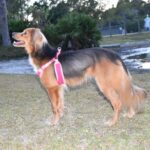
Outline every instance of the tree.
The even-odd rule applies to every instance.
[[[56,22],[57,24],[58,19],[60,19],[61,18],[69,12],[69,5],[65,2],[63,1],[57,4],[57,5],[52,7],[49,12],[48,19],[49,21],[50,19],[50,22],[55,24]]]
[[[90,16],[94,17],[96,19],[100,19],[102,12],[103,11],[105,6],[103,2],[103,0],[67,0],[67,4],[71,7],[69,8],[74,11],[79,13],[83,13]]]
[[[141,31],[141,27],[143,26],[144,7],[146,3],[142,0],[119,0],[117,6],[116,10],[117,14],[119,17],[119,19],[123,24],[124,29],[128,32],[136,32]]]
[[[144,16],[145,18],[148,13],[150,16],[150,0],[149,0],[147,4],[146,2],[143,9],[144,11]]]
[[[125,31],[126,34],[127,28],[127,19],[129,18],[130,14],[133,14],[129,12],[132,12],[130,11],[131,9],[131,4],[129,0],[119,0],[117,5],[116,12],[117,16],[118,14],[118,18],[123,25],[123,27]]]
[[[10,46],[11,43],[10,40],[8,28],[7,15],[6,1],[4,0],[0,0],[0,26],[2,38],[2,44],[5,46]]]
[[[74,12],[83,13],[87,15],[91,16],[98,20],[99,20],[103,10],[104,10],[104,5],[102,1],[103,0],[97,1],[99,0],[82,0],[84,1],[78,0],[68,0],[64,1],[58,0],[60,1],[54,0],[41,0],[37,2],[36,2],[31,6],[28,9],[28,10],[34,19],[34,22],[36,22],[36,26],[37,25],[43,28],[51,24],[56,24],[59,19],[60,19],[67,14],[71,12]]]
[[[41,2],[41,1],[39,2],[34,2],[34,3],[33,5],[29,7],[29,11],[34,19],[34,26],[35,24],[37,25],[41,28],[44,28],[47,23],[48,25],[50,21],[48,20],[48,16],[49,8],[48,3],[45,1]]]
[[[111,31],[112,25],[114,22],[118,22],[115,20],[117,20],[116,13],[116,9],[114,8],[113,8],[106,10],[102,15],[102,19],[101,20],[104,25],[107,25],[108,23],[109,29],[109,33],[111,37]]]
[[[26,16],[28,15],[27,12],[28,14],[27,10],[29,6],[28,4],[29,0],[6,0],[7,7],[8,13],[8,20],[25,20]]]

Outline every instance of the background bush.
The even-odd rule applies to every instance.
[[[31,26],[30,23],[31,22],[19,20],[12,20],[10,21],[9,22],[9,30],[12,32],[20,32],[24,30],[26,28],[30,27]]]
[[[84,14],[75,13],[71,13],[61,18],[63,19],[58,20],[57,24],[48,26],[44,31],[45,34],[50,43],[54,45],[55,46],[61,46],[63,50],[67,50],[72,49],[77,50],[75,49],[87,48],[91,47],[98,46],[98,43],[101,38],[100,32],[97,26],[97,24],[95,20],[91,17]]]
[[[27,21],[19,20],[12,20],[10,21],[9,22],[9,28],[10,38],[12,42],[13,40],[11,34],[12,36],[12,32],[21,32],[26,28],[30,27],[31,25],[31,23]]]

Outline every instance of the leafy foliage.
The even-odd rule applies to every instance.
[[[58,1],[52,0],[54,1],[43,0],[45,1],[40,0],[39,2],[35,2],[33,5],[28,8],[28,11],[32,16],[35,20],[35,23],[42,28],[47,26],[48,23],[48,25],[57,23],[58,19],[62,18],[62,17],[71,12],[74,12],[83,13],[93,17],[97,19],[99,19],[102,13],[102,11],[104,7],[102,1],[94,0],[86,0],[80,1],[82,0],[76,0]]]
[[[48,19],[48,15],[49,9],[48,5],[44,0],[43,2],[39,1],[41,2],[36,2],[31,6],[28,8],[28,12],[31,14],[34,19],[33,24],[34,26],[38,26],[42,28],[43,27],[47,24],[48,24],[50,23]]]
[[[139,31],[143,28],[144,20],[144,19],[147,13],[148,15],[149,13],[148,7],[150,10],[150,5],[144,1],[142,0],[119,0],[116,8],[112,8],[110,9],[105,11],[102,16],[102,21],[104,25],[104,26],[108,24],[109,23],[122,26],[127,32],[135,32]]]
[[[30,27],[31,26],[30,23],[31,22],[19,20],[13,20],[15,21],[12,20],[10,21],[9,22],[9,30],[12,32],[20,32],[24,30],[26,28]]]
[[[69,13],[69,5],[63,1],[59,3],[57,3],[59,4],[54,7],[51,8],[53,9],[50,9],[48,16],[48,21],[49,19],[51,23],[57,23],[57,20],[61,18],[68,13]]]
[[[74,13],[70,13],[58,21],[59,22],[55,25],[56,26],[52,25],[46,28],[45,33],[49,41],[56,46],[57,44],[57,47],[60,43],[63,49],[63,50],[74,49],[78,49],[90,47],[94,46],[98,46],[98,41],[101,39],[100,32],[97,27],[96,21],[92,18],[84,14]]]
[[[82,20],[87,21],[83,16],[80,22],[73,22],[74,18],[71,19],[70,17],[76,17],[73,15],[66,15],[71,13],[78,13],[85,14],[96,19],[96,22],[99,23],[99,26],[106,26],[110,28],[114,25],[120,26],[128,32],[132,32],[139,31],[143,28],[143,21],[147,14],[150,14],[150,0],[147,3],[143,0],[119,0],[116,8],[112,8],[104,11],[105,7],[104,0],[68,0],[64,1],[60,0],[39,0],[33,3],[34,4],[29,4],[30,0],[6,0],[8,12],[7,15],[8,15],[9,27],[11,31],[20,31],[27,27],[31,26],[26,20],[29,18],[33,18],[33,21],[31,22],[32,26],[37,27],[44,29],[46,34],[50,40],[54,45],[63,42],[64,47],[68,49],[68,45],[73,48],[88,47],[92,45],[97,45],[97,41],[98,41],[96,37],[98,37],[95,32],[91,33],[92,31],[83,24]],[[90,39],[89,30],[94,38]],[[71,26],[74,30],[70,29]],[[86,25],[90,26],[90,23]],[[52,24],[56,24],[56,28],[54,25]],[[68,16],[68,18],[63,16]],[[67,21],[64,20],[65,17]],[[71,22],[72,19],[73,25]],[[86,44],[85,46],[82,44]],[[64,32],[61,31],[64,30]],[[67,25],[67,30],[66,28]],[[87,32],[85,33],[82,32]]]
[[[25,16],[28,15],[27,8],[28,10],[28,2],[31,0],[6,0],[7,7],[8,11],[8,19],[11,20],[15,20],[13,19],[18,20],[25,20]]]
[[[67,3],[73,11],[81,13],[84,13],[95,18],[99,20],[99,17],[100,19],[102,13],[104,10],[104,5],[102,0],[68,0]]]
[[[9,26],[8,24],[9,28],[10,40],[13,41],[12,36],[11,37],[12,32],[21,32],[26,28],[30,27],[31,26],[30,22],[26,21],[18,20],[12,20],[10,21],[9,22]]]

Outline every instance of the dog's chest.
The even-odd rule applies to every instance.
[[[30,64],[33,68],[34,72],[37,72],[38,68],[38,66],[34,63],[32,57],[31,59],[30,55],[28,59]]]

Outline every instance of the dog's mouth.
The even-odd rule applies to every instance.
[[[24,41],[15,40],[13,43],[13,46],[18,47],[24,47],[25,43]]]

